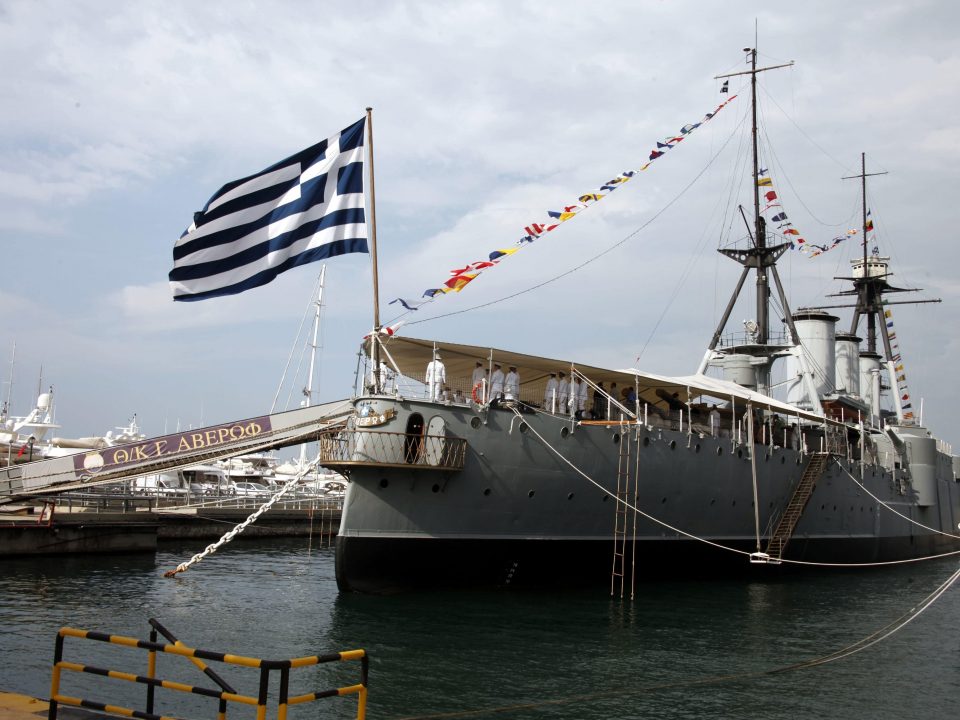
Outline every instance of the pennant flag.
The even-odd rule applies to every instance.
[[[444,284],[454,292],[459,292],[470,282],[477,277],[479,273],[469,273],[453,277]]]
[[[497,250],[494,251],[489,254],[489,258],[491,261],[507,256],[511,255],[519,250],[519,247],[515,247],[513,248],[509,248]]]
[[[773,216],[771,219],[772,222],[780,222],[786,220],[787,216],[785,212],[782,212]]]
[[[419,306],[425,303],[427,301],[417,300],[412,300],[400,298],[390,301],[389,304],[400,303],[400,305],[409,311],[414,311],[418,310]]]
[[[213,195],[175,244],[173,250],[174,265],[169,277],[174,301],[192,301],[237,293],[269,283],[279,274],[294,267],[344,253],[367,252],[363,181],[363,151],[365,120],[360,120],[337,134],[255,174],[226,184]]]
[[[598,190],[580,195],[577,200],[579,204],[564,206],[562,211],[547,211],[541,221],[524,227],[525,234],[518,239],[513,247],[495,250],[488,254],[489,262],[476,262],[450,271],[451,277],[444,281],[441,287],[424,290],[423,297],[433,299],[442,294],[459,291],[486,269],[498,263],[504,257],[512,254],[557,228],[562,223],[571,219],[585,209],[591,206],[631,179],[639,172],[646,170],[653,160],[663,155],[664,151],[673,147],[714,116],[738,96],[732,95],[717,106],[713,112],[707,113],[700,122],[686,125],[681,128],[680,135],[667,138],[664,142],[657,141],[657,149],[650,154],[650,159],[637,170],[627,170],[600,186]],[[397,298],[394,302],[399,302],[406,310],[416,309],[417,304]]]
[[[766,192],[764,196],[768,202],[772,202],[774,200],[778,197],[776,192],[771,190],[771,191]]]
[[[790,228],[783,232],[784,235],[794,235],[798,236],[801,234],[796,229]]]
[[[759,187],[772,186],[772,179],[768,177],[759,177],[757,181],[757,186]]]
[[[400,321],[390,326],[384,326],[379,329],[379,334],[383,336],[389,337],[394,335],[397,330],[404,324],[405,320],[400,320]],[[371,333],[364,336],[365,340],[369,338],[374,333]]]
[[[722,84],[720,92],[723,93],[728,93],[729,89],[729,79],[726,79]]]

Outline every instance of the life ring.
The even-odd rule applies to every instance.
[[[471,395],[474,402],[479,405],[483,403],[480,397],[478,397],[479,391],[481,391],[483,386],[483,380],[479,381],[473,386]]]

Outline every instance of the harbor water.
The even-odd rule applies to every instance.
[[[901,631],[857,654],[810,668],[771,672],[842,649],[887,626],[922,601],[957,568],[957,558],[866,571],[824,570],[799,574],[756,572],[767,579],[639,581],[635,600],[610,599],[608,588],[559,593],[540,591],[436,592],[381,596],[340,595],[334,580],[334,549],[303,539],[236,541],[173,580],[162,575],[201,548],[163,544],[157,555],[84,556],[4,560],[0,565],[0,689],[48,697],[55,635],[62,625],[141,638],[149,637],[148,617],[158,619],[188,646],[277,660],[364,647],[370,655],[368,717],[389,719],[430,717],[591,718],[930,718],[955,716],[960,690],[960,587],[955,586]],[[67,639],[65,659],[145,674],[146,654],[107,644]],[[124,683],[64,673],[64,693],[143,708],[143,690]],[[353,684],[360,674],[355,662],[294,671],[293,694]],[[183,717],[215,717],[216,701],[158,690],[156,710]],[[290,708],[292,718],[356,716],[356,699],[342,696]],[[160,657],[158,674],[209,688],[212,684],[183,658]],[[256,695],[256,675],[247,670],[216,667],[241,692]],[[230,708],[229,717],[254,717],[249,708]]]

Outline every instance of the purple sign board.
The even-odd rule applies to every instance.
[[[169,435],[146,440],[73,455],[75,471],[78,478],[93,476],[152,460],[177,457],[177,455],[208,450],[212,451],[233,442],[253,439],[271,431],[270,416],[261,417]]]

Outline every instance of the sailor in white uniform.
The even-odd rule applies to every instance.
[[[491,400],[497,400],[502,399],[504,388],[504,382],[505,378],[500,365],[495,363],[493,372],[490,381],[490,396]]]
[[[558,396],[558,384],[556,376],[556,373],[550,373],[547,383],[544,395],[544,401],[543,408],[551,412],[556,412]]]
[[[428,390],[428,399],[435,401],[440,400],[446,379],[445,372],[445,367],[441,360],[441,356],[437,353],[432,361],[428,364],[426,369],[425,380]]]
[[[519,396],[520,382],[516,367],[510,365],[508,374],[506,376],[504,386],[504,394],[506,400],[518,400]]]
[[[558,373],[557,388],[557,412],[561,414],[569,414],[569,409],[567,405],[567,401],[569,396],[569,383],[566,379],[565,373],[561,371]]]
[[[578,391],[577,402],[577,409],[581,418],[585,417],[588,399],[588,384],[584,379],[577,378],[578,382],[577,393]]]
[[[471,386],[473,390],[474,397],[478,398],[481,403],[485,402],[487,393],[486,381],[487,373],[481,361],[477,361],[476,366],[473,372],[471,382]]]

